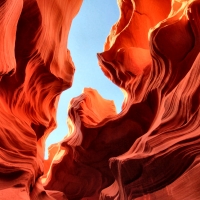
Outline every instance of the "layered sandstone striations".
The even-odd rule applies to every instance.
[[[74,66],[70,56],[70,52],[66,48],[68,34],[72,20],[77,13],[83,0],[70,1],[50,0],[4,0],[0,2],[0,57],[0,94],[0,199],[4,200],[19,199],[30,199],[30,194],[37,185],[36,181],[43,173],[44,147],[44,143],[47,136],[56,127],[55,117],[58,99],[61,92],[71,86],[74,72]],[[32,195],[32,199],[37,199],[36,192]],[[40,196],[46,198],[44,192]],[[43,187],[38,187],[37,192],[40,193],[39,188]]]
[[[200,62],[200,1],[166,0],[118,0],[120,11],[120,19],[112,28],[105,44],[104,52],[98,55],[99,64],[106,76],[124,91],[125,98],[121,113],[117,115],[113,102],[103,99],[95,90],[86,88],[80,96],[71,100],[68,112],[69,133],[62,142],[51,146],[48,161],[43,160],[44,142],[47,136],[55,126],[55,115],[59,94],[72,85],[74,69],[66,43],[71,21],[80,8],[82,1],[37,0],[28,0],[20,1],[8,0],[0,3],[1,25],[1,33],[0,40],[1,44],[0,65],[1,74],[0,89],[0,134],[1,138],[0,155],[0,199],[45,199],[94,200],[99,199],[106,200],[149,199],[153,200],[158,199],[174,200],[187,199],[195,200],[200,198],[199,186],[200,156]]]

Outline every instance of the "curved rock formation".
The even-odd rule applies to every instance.
[[[121,200],[138,199],[195,200],[200,198],[199,186],[200,132],[200,23],[200,0],[166,0],[117,0],[121,12],[119,21],[113,26],[105,44],[104,52],[97,55],[100,67],[108,78],[116,84],[124,91],[125,97],[121,113],[117,114],[113,102],[103,99],[94,89],[86,88],[80,96],[71,100],[68,119],[69,133],[62,142],[51,146],[49,150],[49,160],[43,161],[44,142],[49,133],[55,128],[55,114],[60,93],[72,85],[74,67],[69,52],[66,48],[67,37],[72,19],[80,8],[82,1],[42,0],[26,0],[22,1],[6,0],[0,4],[0,11],[2,23],[1,49],[0,114],[1,145],[0,156],[0,198],[6,200],[12,198],[38,200],[48,199],[91,200]]]
[[[67,38],[71,22],[81,6],[82,0],[78,0],[75,2],[69,0],[65,1],[55,0],[4,0],[0,2],[0,19],[1,23],[0,28],[1,33],[0,38],[0,64],[0,73],[1,77],[0,86],[0,184],[0,199],[30,199],[30,193],[37,184],[35,185],[36,180],[43,174],[44,146],[45,139],[48,135],[56,126],[55,117],[58,99],[61,92],[71,86],[74,72],[74,66],[70,56],[69,50],[66,49]]]

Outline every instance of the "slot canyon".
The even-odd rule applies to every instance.
[[[200,200],[200,53],[200,0],[116,0],[120,11],[119,19],[112,27],[104,45],[104,51],[97,54],[98,63],[105,76],[109,79],[123,91],[124,99],[121,112],[117,114],[114,101],[103,99],[96,89],[86,88],[80,96],[72,98],[68,111],[68,122],[69,132],[63,140],[50,146],[48,160],[44,160],[45,143],[46,139],[56,127],[56,115],[59,99],[62,92],[73,86],[73,79],[76,67],[67,45],[70,28],[73,20],[81,8],[83,0],[0,0],[0,140],[0,200],[162,200]]]

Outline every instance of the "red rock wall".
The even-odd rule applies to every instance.
[[[98,55],[99,64],[106,76],[124,91],[125,98],[121,114],[116,114],[115,107],[112,101],[105,100],[95,90],[86,88],[80,96],[71,100],[68,119],[69,133],[62,142],[51,146],[49,150],[49,159],[44,162],[44,142],[47,136],[55,126],[55,114],[60,93],[71,86],[74,72],[74,68],[69,51],[65,49],[68,34],[71,22],[81,6],[82,1],[42,0],[28,0],[20,1],[8,0],[0,3],[1,27],[0,46],[1,50],[0,113],[0,135],[1,139],[0,162],[0,199],[22,199],[41,200],[45,199],[94,200],[98,199],[107,200],[127,200],[131,199],[142,200],[146,199],[155,200],[195,200],[200,198],[199,186],[200,134],[200,27],[200,1],[166,0],[161,1],[157,0],[118,0],[120,11],[120,20],[113,26],[105,44],[104,52]]]
[[[58,99],[61,92],[71,86],[74,72],[74,66],[70,56],[70,52],[66,48],[68,34],[72,20],[77,13],[83,0],[72,1],[68,0],[64,1],[60,0],[2,0],[0,3],[0,44],[0,91],[0,199],[6,200],[17,199],[30,199],[30,194],[34,187],[37,179],[43,174],[44,169],[44,142],[47,136],[56,127],[55,117]]]

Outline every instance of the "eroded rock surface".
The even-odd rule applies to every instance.
[[[102,200],[155,199],[173,200],[188,199],[195,200],[200,198],[199,186],[200,132],[200,1],[166,0],[118,0],[120,15],[119,21],[113,26],[105,44],[104,52],[98,54],[99,65],[107,77],[123,90],[125,97],[121,113],[117,114],[113,102],[103,99],[96,90],[87,87],[81,95],[71,100],[68,119],[69,133],[61,142],[51,146],[49,150],[49,159],[44,162],[44,142],[49,133],[55,128],[55,114],[60,93],[72,85],[74,67],[69,52],[66,48],[67,38],[71,22],[81,6],[82,1],[37,0],[21,1],[7,0],[0,4],[1,24],[1,48],[0,114],[0,134],[1,138],[0,155],[0,199],[36,199]]]
[[[44,143],[47,136],[56,126],[55,114],[60,93],[71,86],[75,68],[70,56],[70,52],[66,47],[68,34],[72,20],[77,13],[83,0],[70,1],[40,0],[3,0],[0,3],[0,76],[0,167],[0,199],[6,200],[17,199],[30,199],[30,194],[33,188],[37,186],[36,181],[43,173],[44,169]],[[38,199],[33,194],[32,199]]]

